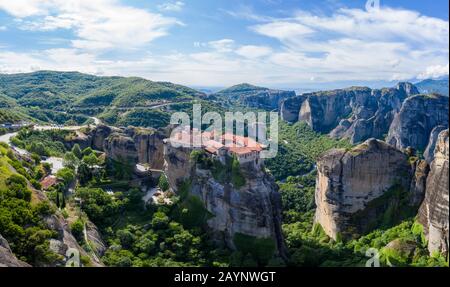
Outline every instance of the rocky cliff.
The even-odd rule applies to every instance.
[[[0,267],[31,267],[30,265],[16,258],[16,257],[11,250],[11,249],[7,241],[0,235]]]
[[[449,137],[448,129],[439,134],[434,153],[434,159],[431,164],[431,169],[427,179],[425,199],[420,208],[418,220],[424,227],[424,231],[428,241],[428,248],[431,254],[434,252],[440,252],[445,255],[448,255],[449,249]]]
[[[361,87],[355,87],[330,91],[310,93],[290,98],[284,100],[281,106],[281,117],[288,122],[305,121],[316,131],[324,133],[329,133],[334,138],[347,138],[353,143],[358,143],[372,137],[382,139],[387,132],[394,116],[400,109],[403,101],[408,97],[412,95],[418,94],[418,90],[411,83],[400,83],[394,88],[377,90]]]
[[[93,254],[89,254],[80,246],[75,238],[70,231],[67,221],[59,214],[55,214],[45,218],[45,225],[50,229],[57,233],[57,237],[53,239],[50,239],[50,249],[61,256],[61,260],[59,262],[55,262],[50,266],[65,266],[66,262],[71,256],[67,254],[70,250],[74,250],[78,253],[80,257],[83,256],[90,259],[90,266],[99,267],[104,266],[97,256]]]
[[[104,151],[108,158],[122,162],[126,162],[134,165],[138,163],[144,164],[148,164],[154,169],[162,169],[164,161],[163,156],[163,140],[165,137],[165,131],[146,128],[138,128],[134,127],[122,128],[116,128],[103,125],[99,125],[91,130],[87,131],[87,141],[89,146],[96,150]]]
[[[409,191],[414,172],[406,154],[381,141],[374,139],[370,139],[362,144],[350,150],[338,149],[332,150],[318,160],[315,199],[317,207],[315,217],[315,222],[321,225],[327,235],[334,239],[356,237],[382,225],[390,225],[393,220],[398,220],[402,218],[404,210],[413,210],[420,199],[414,199],[417,195]],[[403,208],[402,204],[409,205]],[[417,178],[423,178],[419,174]]]
[[[222,181],[215,176],[211,170],[201,168],[190,159],[191,149],[183,148],[174,148],[169,144],[165,144],[165,173],[173,190],[180,194],[180,186],[184,183],[189,182],[189,194],[198,197],[211,215],[206,223],[218,240],[225,242],[228,247],[235,248],[234,241],[236,234],[242,234],[258,238],[265,238],[272,239],[280,255],[284,255],[284,248],[281,230],[281,200],[278,188],[272,177],[265,173],[262,168],[249,165],[241,166],[242,175],[245,179],[245,185],[237,187],[227,180]]]
[[[438,125],[440,126],[437,126],[431,131],[428,144],[423,155],[426,161],[430,164],[434,159],[434,153],[439,135],[442,131],[446,129],[447,128],[443,125]]]
[[[226,89],[218,92],[210,96],[211,99],[220,100],[224,100],[228,101],[242,105],[254,108],[258,108],[270,110],[279,109],[281,105],[282,100],[296,95],[294,91],[289,91],[275,90],[261,87],[257,87],[252,85],[246,84],[241,84]]]
[[[410,146],[422,151],[424,151],[429,143],[430,135],[433,129],[440,125],[448,127],[449,117],[448,119],[449,107],[448,97],[435,94],[430,95],[416,95],[405,100],[400,111],[395,117],[390,127],[386,141],[390,144],[400,149]]]

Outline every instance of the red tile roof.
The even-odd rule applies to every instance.
[[[46,177],[40,182],[42,186],[43,191],[44,190],[48,190],[51,187],[55,185],[58,181],[58,179],[54,176],[51,175]]]

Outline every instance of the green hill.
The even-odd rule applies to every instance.
[[[188,99],[196,97],[203,97],[204,94],[190,88],[166,82],[154,82],[140,78],[108,77],[101,77],[74,72],[39,71],[38,72],[23,74],[0,75],[0,93],[9,98],[15,99],[19,105],[27,107],[40,107],[50,109],[63,109],[69,106],[86,107],[99,105],[104,106],[112,105],[126,107],[140,105],[151,105],[156,102],[161,101]],[[0,103],[5,101],[2,96]]]
[[[11,108],[42,122],[62,124],[84,124],[92,115],[107,119],[109,124],[150,126],[154,124],[158,126],[168,123],[171,110],[167,106],[177,104],[185,104],[205,99],[207,95],[196,90],[183,86],[167,82],[157,82],[135,77],[102,77],[74,72],[38,71],[40,72],[17,74],[0,74],[0,108]],[[149,110],[137,111],[148,106]],[[2,118],[7,118],[5,113]]]

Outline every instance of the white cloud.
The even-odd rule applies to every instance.
[[[278,39],[282,41],[300,37],[312,34],[314,30],[306,26],[299,23],[283,21],[276,21],[271,23],[252,26],[250,29],[260,34],[264,35]]]
[[[318,15],[299,11],[289,18],[275,19],[262,16],[257,17],[259,24],[250,26],[249,31],[275,39],[278,44],[269,46],[266,41],[243,43],[228,38],[207,42],[195,42],[194,46],[200,49],[195,53],[175,51],[151,55],[142,49],[136,49],[132,59],[128,53],[123,58],[119,56],[109,57],[97,52],[105,49],[138,48],[168,33],[169,27],[178,24],[177,20],[143,10],[121,5],[111,0],[76,1],[72,0],[22,1],[11,2],[0,0],[0,8],[20,19],[17,23],[25,28],[43,30],[72,29],[77,37],[70,41],[71,49],[57,49],[20,53],[0,50],[0,73],[24,72],[42,69],[70,71],[74,70],[101,75],[141,76],[153,80],[171,81],[182,84],[202,86],[222,86],[245,82],[268,86],[286,86],[319,85],[324,82],[347,81],[409,80],[418,77],[427,78],[448,74],[449,51],[448,46],[448,21],[424,16],[412,11],[383,8],[382,12],[342,9],[330,16]],[[19,4],[31,4],[22,10],[16,10]],[[43,2],[59,4],[54,6],[39,4]]]
[[[270,60],[277,65],[288,67],[295,70],[300,79],[305,78],[306,74],[317,79],[321,78],[327,81],[347,80],[382,80],[397,79],[402,80],[413,79],[427,69],[429,75],[441,74],[444,63],[448,63],[449,53],[448,47],[449,41],[449,33],[448,22],[440,19],[424,16],[414,11],[383,8],[369,11],[354,9],[340,9],[331,16],[316,15],[302,11],[297,11],[293,17],[285,19],[275,19],[267,23],[251,26],[251,30],[259,34],[279,40],[283,49],[272,54]]]
[[[185,3],[181,1],[178,1],[174,2],[169,2],[162,4],[158,5],[158,9],[161,11],[166,11],[177,12],[181,11],[185,4]]]
[[[235,41],[231,39],[220,39],[222,40],[212,41],[208,42],[208,46],[216,50],[217,51],[222,53],[231,52],[233,49]]]
[[[441,77],[450,75],[449,74],[449,64],[445,65],[440,65],[430,66],[426,68],[426,71],[419,75],[418,79],[438,78]]]
[[[25,0],[0,0],[0,8],[12,15],[19,18],[20,28],[28,30],[38,30],[73,29],[78,38],[73,41],[74,47],[88,49],[117,48],[130,48],[141,47],[160,37],[167,35],[169,27],[181,23],[175,19],[149,12],[145,10],[119,4],[117,0],[94,0],[88,1],[66,0],[49,0],[45,1]]]
[[[243,57],[251,59],[254,59],[270,55],[273,51],[270,47],[265,46],[245,45],[247,46],[243,46],[236,50],[236,54],[237,54]]]
[[[17,0],[13,1],[9,0],[0,0],[0,9],[4,10],[8,13],[14,16],[19,18],[37,15],[41,15],[46,14],[49,4],[44,2],[48,2],[50,1],[32,0]]]

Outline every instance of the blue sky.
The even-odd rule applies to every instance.
[[[131,0],[0,0],[0,73],[28,72],[45,69],[82,72],[100,75],[140,76],[151,80],[168,81],[196,87],[222,87],[244,82],[271,87],[299,89],[337,87],[353,85],[381,86],[404,80],[416,80],[448,75],[449,50],[448,1],[379,0],[379,7],[366,7],[366,0],[290,0],[256,0],[251,1],[223,0],[206,1],[194,0],[151,1]]]

